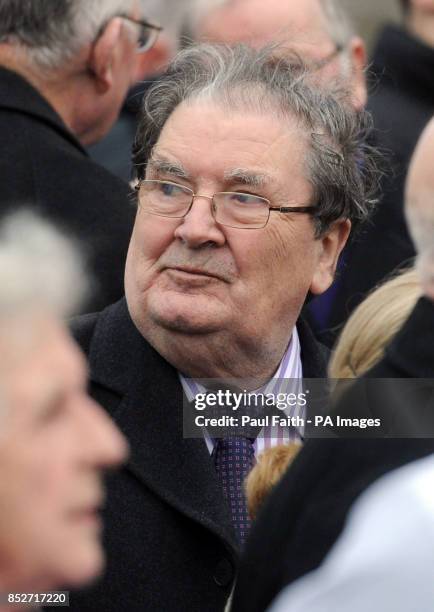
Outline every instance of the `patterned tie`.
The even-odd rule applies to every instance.
[[[246,477],[255,463],[254,450],[253,446],[254,438],[249,438],[238,436],[222,438],[217,439],[212,453],[217,474],[222,486],[223,494],[229,506],[231,512],[232,522],[236,530],[242,547],[245,543],[249,530],[251,522],[249,517],[243,484]]]

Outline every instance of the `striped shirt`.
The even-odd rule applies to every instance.
[[[298,395],[302,390],[302,369],[300,340],[295,326],[287,349],[273,377],[262,387],[251,394],[256,394],[260,393],[271,394],[277,399],[280,393],[286,396],[293,393]],[[278,445],[301,440],[303,436],[303,428],[299,427],[270,425],[263,428],[256,439],[254,445],[255,457],[264,450]],[[178,372],[179,377],[185,394],[189,402],[193,401],[197,394],[206,392],[206,388],[197,380],[185,376]],[[288,407],[282,412],[287,416],[304,418],[305,414],[304,408],[297,405],[293,407]],[[208,432],[204,429],[204,436],[208,449],[211,455],[216,441],[209,436]]]

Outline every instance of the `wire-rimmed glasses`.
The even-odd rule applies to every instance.
[[[162,30],[162,27],[151,23],[145,20],[137,19],[123,14],[119,16],[134,24],[140,28],[140,31],[137,43],[137,52],[142,53],[147,51],[152,48],[157,40],[159,34]]]
[[[266,226],[270,216],[270,212],[275,211],[283,213],[306,213],[311,214],[316,207],[312,205],[273,207],[268,199],[254,194],[241,192],[219,192],[211,196],[196,194],[188,187],[169,181],[144,179],[139,181],[135,188],[138,193],[139,206],[144,212],[154,215],[170,218],[183,218],[189,213],[195,198],[199,197],[211,200],[211,211],[215,221],[219,224],[229,227],[241,229],[260,229]]]

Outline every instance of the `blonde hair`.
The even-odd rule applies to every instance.
[[[244,484],[246,494],[248,511],[252,519],[255,518],[264,501],[271,491],[271,490],[278,482],[301,448],[301,443],[292,443],[287,445],[280,445],[267,449],[260,454],[256,464],[247,477]]]
[[[358,306],[347,322],[336,344],[329,367],[329,377],[333,379],[348,378],[354,378],[360,376],[372,367],[383,357],[385,348],[395,336],[412,310],[421,294],[420,283],[416,272],[413,268],[398,275],[377,288]]]

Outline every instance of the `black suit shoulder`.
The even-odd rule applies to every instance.
[[[0,215],[4,215],[21,207],[33,209],[58,225],[64,232],[75,240],[88,265],[92,289],[91,299],[84,306],[86,310],[99,310],[122,297],[124,266],[135,214],[128,185],[91,160],[83,148],[52,108],[32,86],[16,74],[0,68],[0,131],[2,135],[2,146],[0,150]]]

